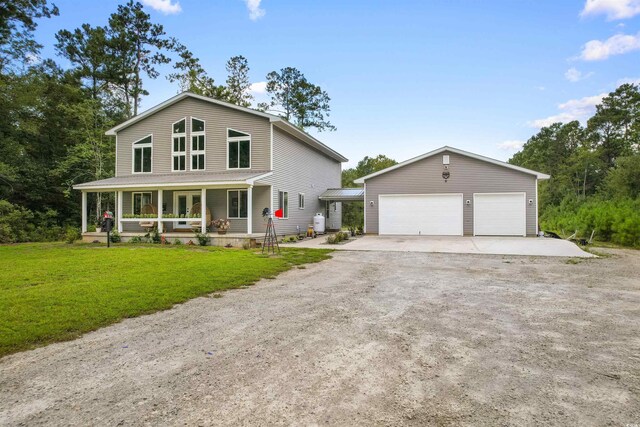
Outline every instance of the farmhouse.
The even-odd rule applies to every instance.
[[[106,134],[116,136],[116,168],[114,177],[73,186],[82,192],[82,233],[85,240],[105,239],[105,234],[88,232],[87,194],[91,192],[114,192],[116,202],[115,215],[116,227],[125,241],[154,227],[167,238],[192,239],[195,232],[208,233],[212,244],[222,245],[262,236],[265,230],[264,208],[283,213],[277,223],[277,234],[293,234],[308,227],[316,213],[324,213],[327,229],[341,229],[341,201],[320,196],[328,189],[339,187],[341,183],[341,164],[346,158],[280,117],[191,93],[184,92],[111,129]],[[219,218],[229,219],[230,226],[223,238],[214,230],[213,221]]]

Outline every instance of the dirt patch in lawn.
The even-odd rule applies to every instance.
[[[542,424],[547,425],[635,425],[640,418],[640,251],[600,249],[613,257],[567,262],[567,258],[548,258],[411,253],[339,252],[331,260],[292,270],[248,289],[225,292],[223,298],[198,298],[167,311],[124,321],[72,341],[9,356],[0,361],[0,424],[183,424],[209,424],[454,425]]]

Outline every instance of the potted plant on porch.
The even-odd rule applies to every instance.
[[[229,229],[231,224],[229,220],[227,219],[221,218],[213,221],[213,225],[217,230],[218,234],[226,234],[228,229]]]

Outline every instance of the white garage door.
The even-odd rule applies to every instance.
[[[526,236],[526,218],[525,193],[474,193],[474,235],[503,236],[513,235],[514,236]]]
[[[463,194],[432,194],[430,195],[379,195],[379,234],[414,235],[463,235]]]

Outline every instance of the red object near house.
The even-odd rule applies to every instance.
[[[276,218],[283,218],[283,210],[282,208],[277,210],[276,210],[274,214]]]

